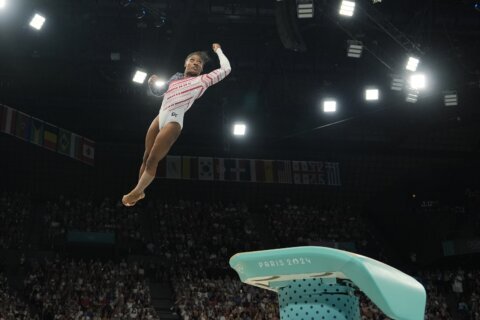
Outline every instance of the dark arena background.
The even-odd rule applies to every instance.
[[[414,277],[426,290],[425,319],[480,319],[480,2],[465,0],[275,0],[0,0],[0,319],[133,319],[244,320],[281,319],[276,292],[246,285],[228,263],[236,253],[301,246],[329,247],[371,257]],[[231,75],[207,90],[185,115],[183,132],[157,168],[157,177],[146,191],[146,198],[132,207],[125,207],[120,200],[136,185],[144,151],[146,130],[161,108],[162,98],[154,95],[146,82],[153,73],[166,81],[176,72],[183,72],[186,55],[199,49],[208,53],[211,60],[204,68],[204,74],[219,68],[219,61],[211,46],[218,42],[231,63]],[[356,289],[362,319],[391,319],[360,288]]]

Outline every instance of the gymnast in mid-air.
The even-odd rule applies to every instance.
[[[185,69],[184,73],[178,73],[171,77],[166,86],[166,92],[162,94],[161,90],[156,87],[158,77],[154,75],[149,78],[148,83],[150,88],[154,94],[163,96],[163,100],[159,114],[152,122],[146,135],[144,156],[140,169],[138,182],[134,189],[122,197],[122,203],[126,206],[134,206],[137,202],[145,197],[144,191],[151,183],[154,179],[159,161],[163,159],[179,136],[182,129],[184,116],[195,100],[201,97],[207,88],[217,83],[226,77],[231,71],[231,67],[229,62],[218,43],[214,43],[212,46],[213,51],[218,55],[220,63],[220,68],[209,73],[201,75],[204,65],[208,61],[208,56],[203,52],[194,52],[188,55],[184,64]]]

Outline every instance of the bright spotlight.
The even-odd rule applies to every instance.
[[[159,88],[160,87],[164,86],[166,82],[162,80],[158,80],[155,82],[155,86]]]
[[[366,89],[365,92],[365,99],[368,101],[375,101],[379,100],[379,90],[377,89]]]
[[[445,106],[457,106],[458,104],[458,95],[456,91],[446,91],[448,92],[444,92],[444,102]]]
[[[144,71],[137,70],[134,76],[133,81],[134,82],[141,84],[143,84],[147,76],[147,73],[143,72]]]
[[[314,5],[313,0],[297,0],[297,17],[300,19],[309,18],[313,18],[314,12]]]
[[[337,104],[338,103],[334,100],[325,100],[323,103],[323,111],[326,113],[331,113],[336,112]]]
[[[233,129],[233,134],[236,136],[244,136],[246,132],[246,125],[243,123],[235,123]]]
[[[405,85],[405,80],[402,76],[396,75],[392,75],[391,90],[398,91],[402,91]]]
[[[0,9],[3,9],[6,5],[6,0],[0,0]]]
[[[420,60],[414,57],[409,57],[406,67],[407,70],[414,72],[416,71],[419,64]]]
[[[343,0],[341,4],[340,11],[339,10],[340,15],[349,16],[349,17],[353,16],[355,8],[356,3],[352,1],[349,1]]]
[[[413,74],[410,78],[410,82],[409,84],[412,89],[417,90],[425,89],[426,87],[426,76],[423,74]]]
[[[406,97],[406,101],[410,103],[416,103],[418,101],[418,97],[419,95],[418,91],[413,90],[408,92]]]
[[[352,40],[348,40],[347,43],[348,43],[348,47],[347,56],[353,58],[360,58],[362,54],[363,48],[363,43],[360,41]]]
[[[35,14],[35,15],[30,22],[30,26],[37,30],[39,30],[41,29],[43,25],[46,20],[44,17],[38,14]]]

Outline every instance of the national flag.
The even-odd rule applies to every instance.
[[[181,179],[181,157],[179,156],[167,156],[167,159],[166,178],[171,179]]]
[[[327,173],[327,184],[333,186],[341,186],[340,167],[338,162],[326,162],[325,165],[325,169]]]
[[[225,180],[230,181],[238,181],[239,177],[238,159],[224,159],[225,175]]]
[[[245,182],[249,182],[256,181],[252,179],[255,175],[255,167],[254,162],[253,160],[245,159],[239,159],[238,162],[238,178],[237,180]]]
[[[56,151],[57,146],[58,134],[58,128],[48,123],[44,123],[44,133],[43,146],[48,149],[54,151]]]
[[[327,184],[326,180],[325,171],[325,162],[318,162],[317,169],[316,174],[317,172],[318,180],[320,185],[325,185]]]
[[[30,136],[30,121],[31,117],[30,116],[26,114],[21,112],[17,112],[15,128],[15,136],[23,140],[24,140],[28,141]]]
[[[293,180],[295,184],[306,184],[325,185],[326,183],[325,176],[324,163],[315,161],[292,161],[293,176]]]
[[[201,180],[213,180],[214,176],[213,171],[214,173],[213,166],[213,158],[205,157],[200,157],[199,159],[198,157],[198,162],[199,168],[198,166],[199,178]]]
[[[265,182],[268,183],[272,183],[276,182],[275,179],[275,169],[274,171],[275,164],[273,160],[264,160],[265,172]]]
[[[44,133],[44,122],[36,118],[32,117],[31,119],[30,138],[30,142],[37,145],[41,146],[43,145]]]
[[[4,131],[5,114],[6,116],[7,107],[1,104],[0,105],[0,131],[4,132],[2,131]]]
[[[94,165],[95,155],[95,142],[86,138],[82,138],[82,161],[90,165]]]
[[[193,180],[198,180],[198,158],[196,157],[184,156],[182,158],[182,179]]]
[[[15,131],[16,115],[17,111],[16,110],[9,107],[5,106],[5,109],[3,113],[3,117],[2,126],[1,128],[3,132],[9,134],[13,135]]]
[[[292,183],[292,174],[291,161],[286,161],[282,160],[280,161],[276,161],[277,165],[277,170],[278,182],[281,183]]]
[[[264,160],[254,160],[255,164],[256,180],[258,182],[266,182],[265,171],[265,167]]]
[[[71,133],[71,138],[69,156],[77,160],[84,161],[82,160],[83,154],[83,137],[74,133]]]
[[[72,132],[68,131],[61,128],[59,129],[58,140],[57,151],[62,154],[69,156],[71,156],[71,149]]]
[[[220,181],[224,181],[225,179],[225,167],[224,160],[226,159],[220,158],[215,158],[214,161],[214,179]]]

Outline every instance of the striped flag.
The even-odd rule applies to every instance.
[[[325,163],[325,167],[327,174],[327,184],[333,186],[340,186],[342,185],[341,181],[340,172],[340,167],[338,162],[327,162]]]
[[[198,158],[198,165],[199,179],[202,180],[210,180],[210,181],[214,179],[213,158],[205,157],[202,157]]]
[[[47,149],[54,151],[56,151],[57,147],[58,135],[58,128],[48,123],[44,123],[44,131],[43,146]]]
[[[199,165],[198,164],[198,158],[196,157],[184,156],[182,158],[182,179],[193,180],[198,180],[199,177],[198,172]]]
[[[44,122],[36,118],[32,117],[31,119],[30,138],[30,142],[37,145],[41,146],[43,145],[44,131]]]
[[[15,136],[23,140],[28,141],[29,141],[30,133],[30,129],[31,125],[30,124],[31,120],[30,116],[26,114],[21,112],[17,112],[15,128]]]
[[[286,161],[282,160],[280,161],[276,161],[277,165],[277,169],[278,181],[280,183],[288,183],[288,184],[292,183],[292,174],[291,161]]]

